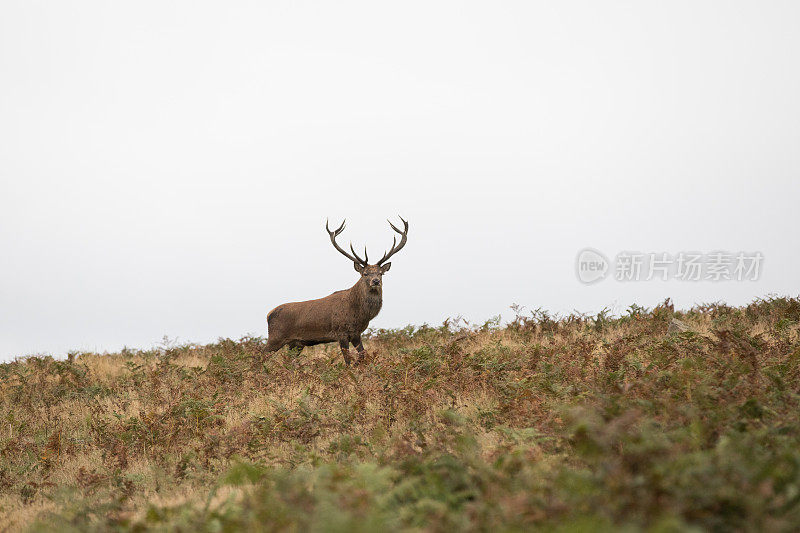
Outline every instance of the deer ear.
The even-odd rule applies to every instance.
[[[363,273],[363,267],[357,263],[355,262],[352,264],[354,265],[354,269],[359,273]]]
[[[381,272],[382,274],[388,272],[391,266],[391,262],[390,262],[381,266]]]

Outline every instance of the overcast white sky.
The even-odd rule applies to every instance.
[[[344,236],[379,256],[392,240],[386,217],[401,214],[410,221],[409,241],[385,278],[384,307],[372,326],[397,327],[462,315],[475,323],[508,311],[511,303],[565,313],[655,304],[670,295],[679,307],[719,300],[738,305],[768,294],[797,295],[800,252],[796,207],[800,190],[800,2],[227,2],[40,2],[3,0],[0,15],[0,360],[27,354],[153,346],[164,334],[183,342],[209,342],[221,336],[266,335],[266,311],[283,302],[317,298],[351,285],[357,277],[350,263],[333,250],[324,229],[325,218],[349,220]],[[619,282],[611,278],[587,287],[575,279],[575,255],[588,245],[604,252],[761,251],[765,256],[761,280],[745,282]]]

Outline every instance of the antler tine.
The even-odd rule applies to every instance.
[[[404,226],[404,231],[399,230],[398,228],[394,226],[392,222],[388,219],[387,220],[394,231],[400,234],[404,234],[403,233],[408,231],[408,222],[398,215],[398,216],[402,222],[403,220]]]
[[[350,249],[352,253],[358,261],[364,265],[368,265],[368,259],[366,245],[365,248],[365,259],[363,260],[362,261],[355,251],[352,243],[350,243]]]
[[[326,230],[329,234],[333,234],[337,236],[345,229],[346,219],[343,219],[343,221],[341,225],[337,229],[332,232],[329,228],[329,219],[326,219]]]
[[[339,246],[335,239],[344,229],[346,220],[343,221],[340,227],[333,231],[330,230],[328,221],[326,219],[326,230],[329,234],[331,242],[335,249],[350,260],[363,266],[367,266],[367,263],[359,258],[358,257],[353,250],[353,255],[351,255]],[[351,251],[352,249],[352,243],[351,245]]]
[[[385,252],[382,258],[377,264],[380,265],[387,259],[389,258],[396,245],[396,237],[393,236],[393,243],[391,248],[389,252]]]
[[[398,229],[391,221],[387,219],[392,229],[397,233],[401,235],[401,239],[399,245],[396,245],[396,236],[393,236],[393,244],[391,249],[385,253],[382,259],[376,264],[381,265],[393,255],[402,249],[405,245],[407,241],[407,235],[409,226],[407,221],[398,215],[400,219],[404,224],[404,229],[402,230]]]

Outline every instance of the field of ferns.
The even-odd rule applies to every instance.
[[[627,531],[796,531],[800,529],[800,299],[771,297],[740,308],[714,303],[679,312],[667,301],[651,310],[633,306],[624,313],[559,317],[515,307],[516,318],[505,324],[498,318],[478,326],[451,319],[442,325],[371,331],[364,339],[370,357],[363,366],[345,367],[337,344],[308,347],[299,356],[286,349],[267,355],[264,338],[222,339],[210,346],[166,344],[150,351],[128,350],[113,354],[72,353],[64,360],[35,356],[0,365],[0,531],[343,531]]]

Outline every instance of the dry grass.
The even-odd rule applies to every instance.
[[[800,300],[775,297],[740,309],[715,304],[675,313],[668,302],[650,311],[633,307],[625,317],[573,316],[556,319],[540,312],[519,317],[504,328],[493,322],[473,327],[426,327],[373,332],[366,343],[373,359],[361,368],[345,369],[336,346],[317,346],[293,358],[286,350],[269,356],[260,337],[106,355],[76,354],[67,361],[29,357],[0,367],[0,530],[259,529],[277,530],[470,529],[588,528],[613,530],[620,527],[791,530],[800,527],[800,424],[797,417],[800,388]],[[691,331],[666,333],[673,317],[686,322]]]

